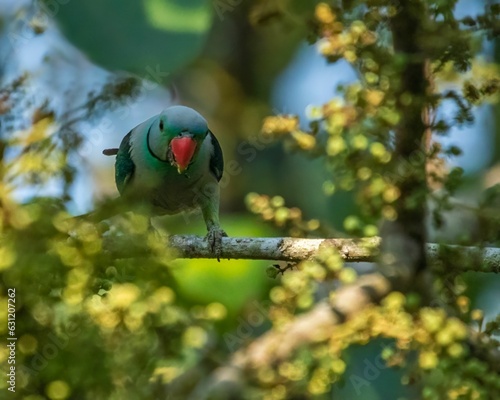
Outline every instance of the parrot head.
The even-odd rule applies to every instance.
[[[189,107],[181,106],[173,106],[163,111],[155,120],[150,127],[148,133],[147,142],[150,153],[156,158],[164,162],[168,162],[177,169],[179,174],[184,173],[191,163],[195,160],[203,141],[208,133],[208,125],[205,119],[197,112]]]

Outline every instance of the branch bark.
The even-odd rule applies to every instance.
[[[344,260],[350,262],[376,262],[381,242],[381,237],[374,237],[358,239],[314,239],[285,237],[273,238],[224,237],[223,242],[223,258],[232,259],[245,259],[296,262],[314,258],[315,254],[324,246],[336,248]],[[489,247],[483,248],[477,247],[450,245],[441,245],[434,243],[428,243],[426,247],[427,257],[430,264],[439,261],[440,253],[443,249],[455,252],[461,256],[457,258],[456,268],[464,272],[471,271],[500,273],[500,248]],[[174,256],[178,258],[216,258],[203,237],[192,235],[175,235],[170,237],[168,245],[174,252]]]
[[[380,238],[376,237],[361,239],[313,239],[284,237],[270,238],[224,237],[222,241],[222,258],[235,259],[251,259],[296,262],[313,258],[316,253],[324,246],[337,248],[344,260],[356,262],[367,261],[373,261],[380,243]],[[174,250],[174,254],[179,258],[216,258],[203,237],[192,235],[174,235],[169,238],[169,247]]]
[[[404,61],[397,84],[396,103],[400,118],[399,122],[395,129],[395,146],[390,167],[396,173],[401,162],[408,162],[425,144],[425,138],[428,122],[423,120],[428,103],[426,99],[429,86],[429,82],[426,73],[426,57],[420,46],[419,38],[424,21],[428,20],[426,9],[423,1],[414,1],[403,4],[390,21],[395,55]],[[425,225],[427,186],[426,181],[426,160],[424,159],[416,163],[402,182],[398,184],[400,195],[394,204],[396,219],[389,221],[385,221],[381,233],[383,240],[381,250],[382,254],[381,261],[387,268],[387,273],[395,279],[407,280],[418,273],[425,270],[427,265],[426,250],[426,229]]]

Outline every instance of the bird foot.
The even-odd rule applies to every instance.
[[[222,237],[226,237],[228,236],[225,231],[218,227],[213,227],[207,232],[206,239],[210,248],[212,252],[217,258],[219,262],[222,255]]]

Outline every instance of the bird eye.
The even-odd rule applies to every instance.
[[[164,125],[163,120],[160,120],[159,125],[159,129],[162,130],[164,129]]]

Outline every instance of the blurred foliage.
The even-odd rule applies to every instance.
[[[263,220],[273,223],[277,227],[284,231],[284,233],[294,237],[329,237],[333,236],[337,233],[327,226],[321,224],[318,219],[303,220],[302,212],[299,208],[295,207],[290,208],[286,207],[283,197],[279,196],[270,197],[265,195],[259,195],[255,193],[249,193],[246,198],[247,205],[250,211],[261,216]]]
[[[159,65],[170,73],[195,58],[202,47],[211,23],[213,10],[209,2],[202,0],[173,0],[107,1],[72,0],[68,7],[66,2],[58,1],[44,0],[41,8],[42,12],[55,17],[60,24],[66,36],[80,48],[89,54],[93,61],[106,68],[113,70],[127,70],[142,76]],[[81,29],[81,20],[85,21],[86,29]],[[176,49],[175,54],[171,54],[172,47]]]
[[[379,220],[394,220],[398,217],[394,204],[400,196],[399,186],[412,170],[426,170],[428,187],[406,202],[408,208],[427,200],[435,203],[431,217],[436,230],[447,228],[443,213],[454,207],[450,198],[463,183],[463,171],[447,162],[462,151],[456,146],[441,146],[434,138],[448,133],[450,127],[472,124],[474,106],[498,100],[500,78],[497,66],[476,57],[484,37],[498,38],[500,7],[487,3],[482,15],[455,18],[455,1],[428,1],[421,16],[422,30],[414,40],[425,57],[431,87],[425,98],[428,133],[425,143],[415,143],[415,155],[408,160],[396,157],[393,132],[401,117],[401,106],[417,100],[399,92],[402,68],[411,60],[394,50],[390,21],[407,4],[391,0],[314,2],[302,1],[218,1],[62,2],[44,1],[45,7],[59,6],[55,15],[70,39],[104,67],[139,73],[144,66],[165,65],[172,71],[195,57],[207,40],[206,56],[175,78],[191,103],[212,116],[225,145],[226,159],[235,162],[227,184],[233,203],[246,203],[250,212],[261,217],[268,225],[259,224],[256,218],[232,214],[223,218],[223,225],[231,235],[265,236],[278,232],[295,236],[355,236],[377,236]],[[355,269],[345,265],[337,252],[327,248],[312,259],[267,279],[263,262],[175,260],[141,213],[123,215],[119,221],[92,223],[84,218],[74,219],[67,209],[79,161],[77,150],[85,139],[76,122],[89,121],[136,95],[142,81],[125,73],[111,77],[101,90],[89,93],[85,104],[62,117],[42,106],[23,125],[17,122],[28,101],[25,91],[29,75],[3,84],[0,93],[0,207],[0,267],[1,279],[0,334],[7,335],[7,288],[16,288],[17,394],[28,399],[180,399],[207,396],[213,372],[228,362],[236,350],[253,341],[263,332],[280,330],[322,300],[333,301],[338,286],[357,280]],[[345,386],[352,389],[349,396],[378,399],[385,381],[349,371],[364,360],[351,355],[359,346],[373,354],[372,344],[385,338],[379,359],[396,374],[402,398],[445,399],[492,399],[500,397],[498,369],[469,344],[470,329],[475,328],[483,340],[482,354],[498,349],[499,317],[484,324],[484,312],[471,306],[466,280],[459,272],[460,253],[445,248],[433,269],[435,298],[431,304],[420,292],[393,292],[378,305],[371,306],[314,343],[308,343],[276,364],[245,372],[244,390],[232,398],[269,399],[313,399],[342,398]],[[323,104],[308,106],[306,122],[293,115],[270,115],[269,95],[272,82],[300,41],[306,37],[329,63],[344,59],[357,71],[358,81],[340,88],[340,95]],[[318,191],[327,196],[351,192],[353,201],[330,211],[343,217],[342,229],[332,227],[332,221],[309,216],[278,193],[256,194],[263,185],[287,185],[312,204],[317,196],[306,181],[294,185],[292,173],[277,183],[267,179],[292,152],[306,156],[308,165],[324,165],[324,172],[311,168],[307,173],[327,177]],[[481,225],[479,232],[467,232],[461,243],[482,246],[498,244],[498,188],[486,190],[474,214]],[[61,198],[34,196],[29,201],[19,202],[13,192],[21,186],[40,187],[56,180],[63,180],[66,188]],[[266,165],[248,180],[244,166],[256,160]],[[203,231],[189,220],[176,221],[191,233]],[[451,102],[455,114],[444,117],[436,111]],[[8,349],[0,347],[0,360],[7,361]],[[274,142],[282,143],[286,153],[280,152]]]

